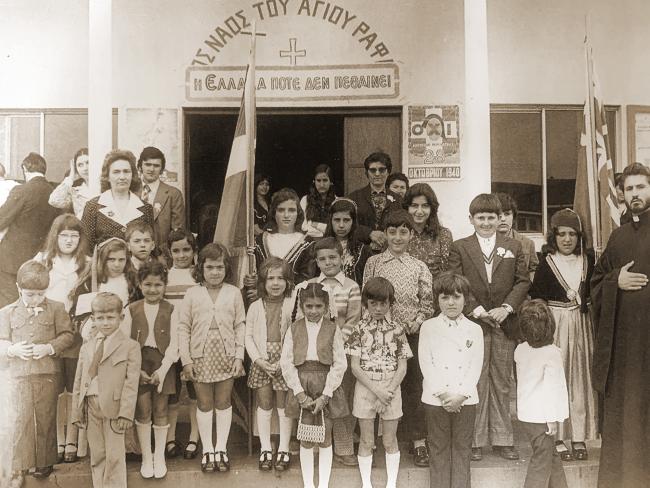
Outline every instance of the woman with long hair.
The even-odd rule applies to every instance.
[[[319,164],[314,170],[314,176],[310,186],[308,194],[303,197],[300,201],[300,205],[305,214],[305,220],[302,225],[302,229],[308,236],[317,238],[323,236],[326,228],[329,214],[329,208],[336,198],[332,170],[327,164]]]
[[[69,173],[58,186],[54,189],[50,195],[48,203],[55,208],[66,209],[72,208],[74,213],[77,218],[81,219],[86,202],[93,196],[88,184],[89,172],[89,163],[88,148],[85,147],[78,150],[70,162],[70,166]]]

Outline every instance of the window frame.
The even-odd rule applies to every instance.
[[[0,110],[0,119],[4,126],[4,140],[0,142],[3,148],[3,152],[5,159],[3,162],[7,175],[19,174],[18,168],[14,168],[12,165],[11,142],[12,138],[12,120],[22,118],[39,118],[39,154],[43,154],[44,148],[45,112],[38,110],[10,111],[4,110]]]

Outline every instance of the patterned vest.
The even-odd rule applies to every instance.
[[[162,300],[159,304],[159,308],[154,325],[154,337],[158,349],[163,355],[170,343],[170,328],[171,316],[174,306],[165,300]],[[142,349],[149,334],[149,327],[144,310],[144,300],[140,300],[129,306],[132,319],[131,332],[131,338],[138,341]]]
[[[320,363],[330,365],[333,363],[333,340],[336,329],[336,325],[328,319],[324,317],[317,336],[317,353]],[[305,319],[304,318],[293,323],[291,327],[293,343],[294,365],[299,366],[303,364],[306,360],[308,344],[308,337]]]

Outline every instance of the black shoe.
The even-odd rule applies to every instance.
[[[353,455],[334,455],[334,457],[337,461],[338,462],[345,466],[353,467],[358,466],[358,461],[357,456]]]
[[[291,457],[290,453],[285,451],[277,451],[276,459],[274,467],[276,471],[287,471],[290,465]]]
[[[219,451],[215,453],[215,471],[226,472],[230,470],[230,463],[228,455],[225,451]]]
[[[141,454],[131,453],[126,453],[125,458],[127,463],[128,462],[134,462],[141,463],[142,461],[142,456]]]
[[[215,471],[215,457],[214,453],[205,453],[202,458],[201,465],[201,470],[204,472],[211,472]]]
[[[193,459],[197,456],[198,452],[198,443],[194,441],[189,441],[186,446],[183,455],[184,459]],[[191,445],[194,446],[194,450],[188,449]]]
[[[182,448],[176,440],[172,440],[167,442],[165,448],[165,457],[169,459],[174,458],[180,456],[182,452]]]
[[[429,455],[426,446],[419,446],[414,448],[414,462],[415,466],[422,467],[429,467]]]
[[[49,477],[54,470],[53,466],[52,465],[40,468],[36,468],[36,469],[33,474],[33,477],[37,479],[45,479]]]
[[[74,451],[68,452],[64,452],[64,456],[63,461],[66,463],[73,463],[77,461],[78,460],[77,453],[77,445],[73,443],[68,443],[66,447],[67,449],[67,446],[72,446],[74,447]]]
[[[573,455],[566,445],[563,441],[556,441],[555,444],[554,455],[559,456],[562,461],[573,461]]]
[[[497,452],[502,458],[509,460],[519,460],[519,454],[517,450],[512,446],[493,446],[493,450]]]
[[[471,461],[481,461],[483,458],[482,452],[482,448],[480,447],[472,447],[471,450]]]
[[[271,451],[262,451],[259,458],[258,467],[260,471],[271,471],[273,466],[272,453]]]
[[[588,453],[584,442],[576,442],[572,444],[572,452],[574,460],[583,461],[588,460]]]

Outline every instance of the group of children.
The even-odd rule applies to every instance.
[[[255,391],[256,421],[261,446],[259,469],[285,471],[291,463],[289,443],[297,419],[303,485],[314,488],[314,446],[318,446],[318,487],[328,487],[332,461],[332,442],[352,445],[355,422],[359,424],[358,464],[363,488],[370,488],[376,417],[380,417],[388,488],[396,487],[400,460],[396,426],[403,415],[402,384],[410,376],[404,399],[412,401],[414,389],[425,413],[410,420],[427,427],[421,436],[429,439],[431,486],[468,487],[470,478],[470,460],[476,414],[490,417],[502,401],[491,377],[506,374],[508,354],[517,362],[519,415],[530,433],[534,450],[526,486],[545,486],[552,470],[555,481],[563,479],[562,466],[552,459],[554,429],[567,415],[566,389],[559,352],[552,346],[554,322],[542,301],[524,302],[529,284],[518,242],[495,236],[500,207],[491,195],[478,195],[469,208],[476,234],[452,248],[450,270],[433,279],[425,264],[406,253],[414,225],[406,211],[391,212],[384,223],[388,250],[367,259],[362,288],[343,273],[343,249],[335,237],[320,239],[311,246],[320,275],[297,285],[288,262],[269,256],[257,272],[257,299],[246,310],[241,290],[228,283],[231,273],[228,250],[220,243],[207,244],[197,255],[192,234],[172,231],[167,244],[172,264],[168,271],[161,256],[153,256],[153,230],[140,223],[127,228],[126,241],[113,238],[97,248],[92,263],[78,262],[67,286],[74,328],[62,304],[44,297],[52,284],[52,269],[30,260],[17,273],[21,299],[0,311],[0,355],[9,359],[23,426],[36,417],[36,435],[15,437],[13,469],[16,479],[35,466],[35,476],[50,475],[57,438],[52,431],[62,353],[83,337],[71,392],[70,424],[87,430],[94,487],[126,487],[124,434],[134,422],[142,454],[141,476],[160,479],[166,475],[165,450],[175,447],[175,421],[181,377],[191,383],[197,406],[190,440],[197,448],[197,431],[202,448],[202,471],[229,471],[231,463],[227,447],[232,418],[233,380],[244,375],[244,352],[252,359],[246,384]],[[274,406],[278,414],[280,439],[275,457],[271,445],[271,419]],[[83,235],[72,225],[56,229],[61,256],[64,231],[79,234],[75,252],[83,243]],[[515,337],[525,340],[514,352]]]

